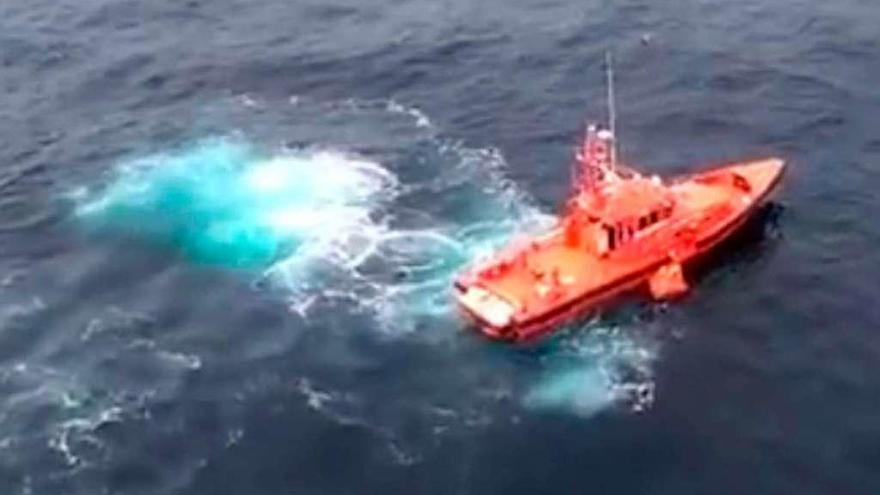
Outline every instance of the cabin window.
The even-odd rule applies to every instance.
[[[638,230],[642,230],[658,222],[662,218],[664,217],[663,213],[667,213],[655,210],[643,216],[638,218]]]
[[[607,250],[611,251],[621,246],[631,240],[635,235],[637,231],[635,222],[622,222],[614,225],[603,225],[602,227],[607,237]],[[641,217],[638,222],[639,228],[643,228],[642,226],[647,224],[647,217]]]
[[[616,231],[613,227],[605,225],[604,230],[606,231],[607,239],[607,245],[609,252],[615,249],[617,245]]]

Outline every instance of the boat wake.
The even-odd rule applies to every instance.
[[[345,117],[386,115],[395,118],[389,126],[390,151],[347,145],[261,145],[266,136],[249,139],[227,135],[206,139],[169,151],[123,160],[103,186],[77,192],[76,216],[89,230],[135,237],[175,250],[193,262],[243,270],[255,278],[255,287],[285,296],[291,310],[307,321],[318,320],[338,309],[368,317],[379,334],[396,338],[414,336],[420,341],[449,338],[461,325],[450,302],[448,287],[452,276],[464,265],[517,235],[545,227],[553,220],[505,176],[507,164],[497,148],[474,148],[440,137],[426,114],[395,102],[360,102],[348,100],[331,108]],[[624,398],[635,409],[649,406],[651,393],[650,365],[655,351],[620,328],[592,329],[587,332],[571,332],[558,339],[538,380],[530,378],[521,402],[528,408],[558,410],[586,416]],[[303,115],[317,115],[329,105],[312,105],[297,98],[288,103]],[[263,107],[250,97],[241,104],[249,108]],[[412,135],[401,137],[400,128],[408,126]],[[357,118],[347,118],[357,128]]]
[[[357,225],[311,245],[311,249],[299,251],[276,262],[265,271],[265,279],[290,293],[291,306],[306,317],[321,304],[344,300],[376,319],[378,329],[386,335],[402,335],[432,327],[446,333],[455,320],[448,296],[449,281],[455,272],[474,257],[491,252],[513,232],[549,221],[537,209],[496,196],[480,187],[486,180],[478,180],[460,188],[459,193],[474,206],[474,210],[445,207],[447,211],[432,212],[411,207],[406,203],[419,203],[412,198],[431,196],[431,182],[397,184],[394,201],[372,206],[371,222]],[[473,168],[471,176],[486,173],[485,169]],[[444,195],[441,188],[435,195]],[[468,217],[463,224],[460,216]],[[448,203],[451,198],[441,198]],[[457,150],[466,154],[469,150]]]

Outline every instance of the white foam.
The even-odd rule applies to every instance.
[[[417,107],[404,105],[392,99],[387,101],[387,108],[390,112],[408,115],[415,120],[415,126],[422,128],[428,128],[432,127],[432,123],[427,115]]]
[[[392,335],[411,333],[423,319],[442,321],[453,316],[447,290],[456,271],[480,253],[489,253],[513,232],[548,225],[548,217],[530,205],[523,194],[505,177],[503,156],[495,149],[470,149],[458,143],[434,141],[438,151],[449,164],[436,169],[427,168],[425,179],[404,184],[386,167],[370,161],[331,151],[310,155],[308,171],[300,164],[274,160],[260,164],[250,171],[248,182],[251,187],[270,194],[276,188],[284,189],[291,179],[291,170],[302,170],[295,177],[308,183],[311,196],[322,199],[304,206],[268,211],[265,222],[278,230],[295,230],[303,241],[294,254],[275,263],[265,271],[265,277],[289,292],[291,310],[307,318],[310,312],[321,307],[318,300],[336,297],[359,303],[362,310],[371,313],[384,333]],[[464,183],[477,203],[478,211],[466,212],[459,224],[425,215],[419,228],[396,228],[393,223],[394,199],[403,194],[459,194],[454,189]],[[388,100],[385,104],[389,111],[417,115],[417,110]],[[365,102],[351,101],[347,105],[364,106]],[[377,271],[372,268],[377,262],[382,268]]]
[[[529,408],[554,411],[589,417],[611,405],[619,405],[636,412],[644,411],[652,405],[654,398],[654,382],[653,367],[658,355],[658,344],[645,329],[637,326],[630,328],[613,325],[605,325],[595,321],[573,330],[561,338],[547,356],[548,367],[529,387],[523,398],[524,405]]]

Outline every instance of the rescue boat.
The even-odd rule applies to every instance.
[[[588,125],[572,170],[572,191],[553,226],[541,235],[509,244],[488,258],[465,269],[454,281],[454,296],[463,314],[486,336],[497,340],[526,341],[544,335],[567,321],[587,316],[623,295],[642,289],[655,300],[672,299],[690,290],[684,272],[688,264],[709,253],[734,234],[768,201],[784,175],[785,161],[774,157],[731,163],[681,177],[665,178],[644,174],[618,163],[614,130],[613,93],[609,71],[609,126]]]

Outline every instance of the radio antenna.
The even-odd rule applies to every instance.
[[[613,59],[610,51],[606,49],[605,56],[606,76],[607,100],[609,127],[612,136],[612,140],[610,152],[610,158],[612,167],[616,167],[617,159],[617,144],[616,121],[616,114],[614,88],[613,67]]]

